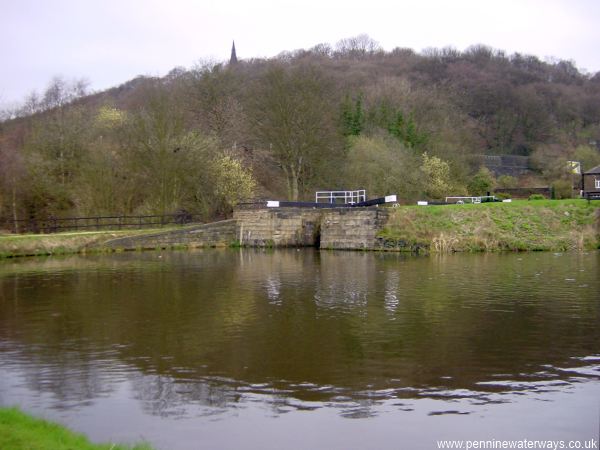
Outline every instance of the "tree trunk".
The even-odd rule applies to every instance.
[[[286,167],[282,167],[282,169],[285,175],[286,186],[287,192],[287,199],[289,200],[293,200],[292,178],[290,171],[286,168]]]
[[[291,200],[294,201],[298,201],[299,194],[298,189],[298,172],[294,166],[290,167],[290,178],[289,182],[290,186]]]
[[[14,232],[19,234],[18,219],[16,203],[16,183],[14,178],[13,177],[12,198],[12,209],[14,224]]]
[[[292,181],[292,201],[298,201],[299,197],[298,181],[297,177],[293,177],[291,181]]]

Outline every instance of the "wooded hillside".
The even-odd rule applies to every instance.
[[[335,47],[324,44],[310,49],[285,52],[272,59],[240,59],[235,63],[202,64],[190,70],[176,68],[163,78],[138,77],[118,87],[89,95],[83,83],[54,79],[40,96],[30,95],[19,110],[7,112],[0,126],[0,219],[78,215],[170,213],[183,209],[210,218],[227,215],[239,200],[260,197],[310,199],[315,189],[366,188],[370,197],[394,193],[404,200],[480,193],[496,185],[504,187],[559,184],[568,178],[566,160],[581,160],[584,169],[600,164],[600,74],[584,74],[568,61],[542,61],[533,56],[505,53],[479,45],[462,52],[452,49],[431,49],[419,54],[403,47],[386,52],[366,35],[340,41]],[[519,155],[529,157],[530,170],[521,177],[495,176],[482,166],[482,155]]]

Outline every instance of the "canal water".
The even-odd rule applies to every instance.
[[[435,449],[439,440],[597,440],[600,421],[600,252],[578,253],[472,254],[423,257],[397,254],[303,250],[238,250],[132,253],[40,259],[17,259],[0,262],[0,405],[18,405],[28,412],[65,424],[97,441],[149,442],[159,449]]]

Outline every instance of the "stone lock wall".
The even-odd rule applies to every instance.
[[[155,234],[135,236],[114,239],[105,243],[104,246],[116,249],[147,249],[164,248],[176,246],[197,247],[214,247],[229,246],[235,239],[236,221],[232,219],[175,230],[155,233]]]
[[[321,231],[320,248],[327,249],[372,249],[378,246],[376,235],[385,225],[389,217],[388,209],[384,208],[353,208],[349,209],[332,209],[323,215],[321,223]]]
[[[322,211],[317,209],[297,208],[271,208],[256,210],[241,210],[233,212],[236,223],[236,238],[240,245],[254,247],[283,247],[306,246],[315,246],[318,240],[320,223]]]
[[[302,247],[311,246],[327,249],[375,249],[381,246],[376,237],[377,233],[384,227],[389,215],[386,208],[330,208],[323,209],[303,208],[270,208],[255,210],[235,210],[233,219],[158,233],[112,239],[103,245],[109,248],[120,249],[151,249],[181,246],[190,247],[216,247],[237,244],[250,247]]]
[[[234,218],[237,222],[236,227],[236,235],[240,245],[254,247],[276,247],[315,246],[328,249],[363,249],[376,248],[377,244],[376,235],[385,225],[389,216],[386,208],[341,208],[321,209],[299,208],[271,208],[258,210],[242,210],[234,212]]]

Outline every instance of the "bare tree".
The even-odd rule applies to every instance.
[[[235,70],[217,65],[208,65],[194,71],[187,87],[187,95],[185,99],[186,106],[205,133],[216,136],[224,146],[230,147],[235,145],[244,139],[245,125],[245,118],[239,98],[241,81]]]
[[[24,130],[23,126],[14,125],[7,129],[0,130],[0,218],[4,212],[10,211],[10,215],[14,223],[14,228],[17,233],[18,231],[19,205],[18,204],[19,188],[22,183],[22,179],[24,172],[23,161],[22,156],[20,151],[23,146]]]
[[[336,45],[336,49],[335,56],[348,57],[354,59],[363,59],[369,56],[382,51],[382,48],[378,42],[374,40],[366,34],[361,34],[356,36],[340,40]]]
[[[64,107],[75,100],[87,94],[87,90],[88,82],[83,79],[69,81],[59,76],[55,76],[46,89],[40,103],[45,110]]]
[[[289,199],[297,200],[303,187],[321,168],[326,166],[327,160],[335,157],[340,151],[339,134],[336,128],[336,111],[330,98],[332,89],[329,82],[320,71],[311,66],[303,66],[287,70],[280,66],[273,66],[265,74],[253,95],[251,119],[255,136],[261,144],[269,149],[284,175]]]

